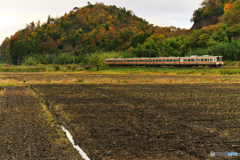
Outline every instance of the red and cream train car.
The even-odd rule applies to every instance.
[[[221,56],[213,56],[206,55],[202,56],[198,56],[182,57],[159,57],[149,58],[145,57],[139,58],[136,57],[132,58],[115,58],[105,59],[105,62],[110,66],[155,66],[202,66],[200,65],[207,66],[220,66],[224,65],[223,57]]]

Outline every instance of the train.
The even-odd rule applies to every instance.
[[[110,67],[117,66],[133,66],[131,67],[138,66],[145,66],[147,67],[156,66],[154,67],[167,66],[181,67],[188,66],[186,67],[201,66],[220,67],[224,65],[224,60],[223,56],[213,56],[209,55],[197,56],[193,55],[189,57],[154,57],[147,58],[149,57],[145,57],[121,58],[113,58],[105,59],[105,61]]]

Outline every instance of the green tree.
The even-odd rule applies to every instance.
[[[47,24],[50,24],[51,18],[49,14],[47,21]]]
[[[8,37],[6,37],[0,46],[0,50],[1,56],[5,57],[9,55],[10,40]]]
[[[101,70],[100,69],[100,67],[102,67],[106,66],[106,64],[104,60],[104,57],[98,54],[92,54],[91,56],[87,58],[88,64],[91,65],[96,66],[97,67],[97,71]]]

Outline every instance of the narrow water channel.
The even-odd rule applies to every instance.
[[[74,144],[74,141],[72,135],[70,133],[65,127],[61,126],[61,127],[66,134],[69,140],[73,145],[73,146],[77,151],[78,149],[79,154],[83,157],[83,159],[87,160],[91,160],[89,158],[83,150],[78,146]]]

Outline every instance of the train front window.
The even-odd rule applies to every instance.
[[[219,57],[217,57],[217,61],[219,61]]]

